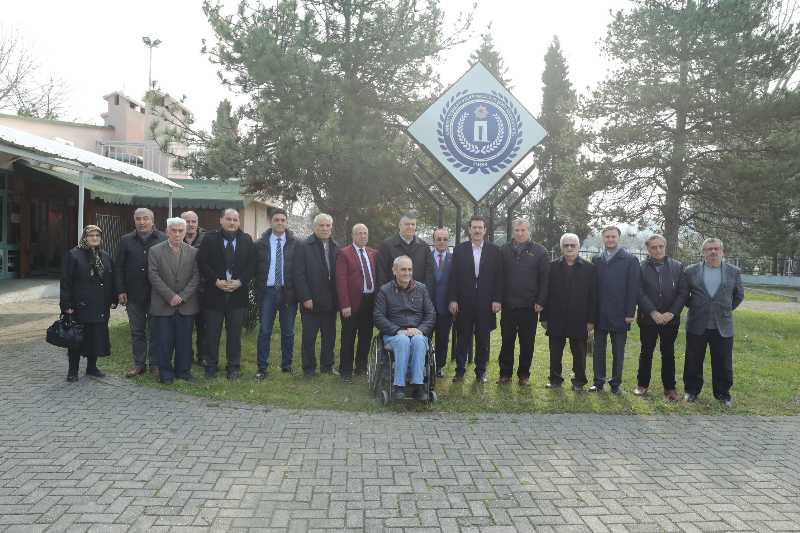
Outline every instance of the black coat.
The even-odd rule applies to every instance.
[[[672,326],[680,324],[680,314],[687,301],[689,292],[688,282],[682,263],[671,258],[667,258],[661,273],[658,272],[652,259],[647,258],[640,264],[641,276],[638,303],[637,321],[638,325],[652,326],[656,325],[651,316],[652,311],[665,312],[670,312],[675,316],[668,325]]]
[[[184,242],[186,242],[195,248],[199,249],[205,236],[206,232],[206,231],[200,228],[198,228],[197,233],[197,235],[195,239],[192,243],[189,243],[184,237]]]
[[[243,286],[231,293],[224,292],[215,285],[218,279],[226,280],[225,246],[221,231],[217,230],[205,233],[198,254],[198,265],[204,285],[203,302],[203,307],[218,311],[234,308],[246,308],[249,304],[249,287],[254,275],[255,265],[255,248],[250,236],[240,230],[237,233],[234,266],[232,272],[232,279],[240,280]]]
[[[415,282],[404,290],[399,288],[394,280],[383,285],[379,290],[375,300],[373,315],[375,325],[383,336],[394,336],[403,328],[413,327],[420,330],[426,337],[431,335],[436,319],[436,312],[432,301],[427,290],[422,284]]]
[[[639,261],[624,248],[620,248],[608,263],[601,254],[591,259],[596,268],[597,280],[597,297],[596,326],[599,330],[621,332],[628,331],[631,326],[624,321],[628,317],[632,318],[636,316],[636,304],[639,296],[640,284],[640,268]]]
[[[339,246],[333,239],[329,239],[328,254],[330,265],[330,273],[324,260],[324,248],[322,242],[314,234],[298,244],[295,250],[293,271],[294,277],[294,288],[297,300],[301,303],[313,299],[313,312],[336,312],[337,306],[336,279],[335,275],[336,255]]]
[[[548,296],[541,317],[541,321],[546,323],[547,334],[552,336],[579,339],[587,339],[587,323],[595,323],[596,301],[596,278],[595,267],[590,263],[578,257],[570,273],[563,257],[551,262],[548,277]]]
[[[490,331],[496,328],[496,316],[492,311],[491,306],[493,302],[501,303],[503,294],[502,261],[499,247],[489,241],[483,244],[479,267],[479,276],[476,280],[474,273],[474,264],[471,241],[466,241],[456,246],[453,252],[452,267],[448,284],[448,302],[457,302],[459,306],[459,312],[456,318],[456,323],[458,327],[465,324],[471,324],[473,320],[477,320],[478,328],[483,331]]]
[[[73,318],[82,323],[103,323],[109,321],[110,306],[116,303],[117,295],[114,278],[114,264],[109,254],[104,251],[100,251],[100,255],[104,272],[102,277],[92,276],[90,265],[90,252],[76,247],[67,252],[64,260],[60,286],[60,305],[62,312],[70,308],[74,310]]]
[[[163,232],[154,229],[144,242],[135,230],[125,235],[119,240],[115,261],[116,271],[115,276],[116,288],[119,293],[127,293],[128,301],[133,303],[148,305],[150,301],[151,287],[147,276],[148,260],[148,251],[150,247],[166,240],[166,236]]]
[[[505,309],[533,308],[535,303],[544,306],[547,299],[548,285],[548,272],[550,264],[550,256],[546,249],[540,244],[529,240],[519,251],[515,250],[511,242],[505,244],[501,249],[501,253],[503,264],[504,295],[502,303]]]
[[[259,307],[263,299],[266,287],[271,260],[271,240],[272,230],[268,229],[255,243],[256,263],[255,277],[256,281],[256,288]],[[283,246],[283,279],[284,283],[283,290],[283,303],[294,303],[296,299],[293,276],[294,268],[294,256],[298,242],[291,231],[287,230],[284,235],[285,239]]]
[[[392,271],[392,265],[395,258],[404,255],[410,256],[412,262],[414,280],[424,283],[430,291],[434,286],[435,280],[435,266],[430,246],[426,242],[415,236],[410,244],[406,244],[398,234],[382,242],[378,249],[378,256],[376,261],[377,277],[379,287],[390,281],[395,280]]]

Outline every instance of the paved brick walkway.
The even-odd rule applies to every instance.
[[[132,385],[120,379],[63,381],[66,362],[53,348],[39,342],[0,346],[0,531],[401,531],[405,532],[608,531],[800,531],[800,418],[694,417],[660,417],[548,415],[434,416],[291,411],[217,402]]]

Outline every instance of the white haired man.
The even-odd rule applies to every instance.
[[[332,238],[333,217],[320,212],[313,220],[314,233],[297,246],[295,254],[294,279],[295,293],[301,308],[302,335],[301,344],[301,355],[303,371],[306,376],[315,376],[317,366],[315,350],[317,336],[321,331],[320,369],[322,373],[331,374],[337,373],[334,368],[334,351],[336,336],[336,315],[337,305],[336,282],[336,256],[338,245]]]
[[[153,335],[159,358],[159,379],[162,383],[169,384],[176,378],[192,381],[191,369],[192,361],[191,346],[194,317],[199,311],[197,292],[200,281],[200,277],[196,258],[199,250],[184,242],[186,223],[184,219],[175,217],[167,220],[167,240],[152,247],[148,259],[148,278],[152,287],[150,308],[153,324]]]

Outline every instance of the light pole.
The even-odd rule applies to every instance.
[[[162,42],[158,39],[152,39],[147,36],[143,36],[142,40],[145,46],[149,48],[149,58],[148,81],[148,91],[153,89],[152,84],[152,56],[153,48],[158,47]]]

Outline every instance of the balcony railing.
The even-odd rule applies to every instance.
[[[173,158],[162,152],[158,144],[153,141],[139,142],[113,141],[105,142],[97,141],[96,146],[97,153],[107,157],[147,169],[165,177],[178,179],[188,177],[185,171],[174,169]]]

